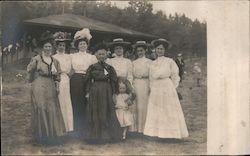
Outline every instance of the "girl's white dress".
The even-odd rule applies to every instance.
[[[148,105],[148,109],[145,126],[144,130],[144,134],[150,136],[156,136],[160,138],[182,138],[188,136],[188,132],[183,113],[178,97],[176,90],[180,79],[178,73],[178,68],[176,64],[172,59],[162,56],[153,61],[150,66],[149,76],[150,80],[150,92]]]
[[[61,79],[59,85],[59,92],[58,96],[61,109],[66,129],[67,132],[72,131],[73,131],[73,113],[71,100],[70,93],[70,80],[68,75],[71,71],[71,57],[69,56],[71,55],[58,53],[53,56],[57,61],[58,59],[60,66],[61,70],[61,74],[60,75]]]
[[[121,127],[125,127],[130,126],[134,123],[133,119],[133,115],[132,114],[129,110],[128,108],[128,104],[124,101],[127,99],[128,99],[129,95],[125,93],[123,94],[118,94],[116,97],[116,114]]]
[[[137,60],[133,61],[133,75],[134,79],[133,84],[136,95],[136,102],[137,110],[136,114],[137,118],[136,122],[138,132],[143,132],[144,130],[145,123],[146,119],[148,103],[149,89],[149,67],[152,61],[151,60],[144,57],[142,58],[138,58]]]

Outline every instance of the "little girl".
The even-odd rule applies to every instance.
[[[126,139],[126,134],[129,127],[130,126],[134,123],[134,119],[132,114],[129,109],[129,106],[133,104],[132,100],[133,101],[135,97],[131,90],[131,85],[129,81],[125,79],[119,79],[118,82],[118,88],[119,92],[115,100],[116,106],[115,104],[117,118],[118,118],[120,125],[123,129],[123,139]]]
[[[200,66],[199,68],[199,63],[195,62],[194,64],[193,71],[193,75],[196,80],[197,84],[196,82],[198,88],[199,86],[200,88],[200,82],[202,78],[202,72]]]

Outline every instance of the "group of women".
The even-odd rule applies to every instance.
[[[133,62],[123,56],[124,51],[130,44],[121,38],[117,38],[107,45],[103,43],[96,44],[92,55],[87,52],[89,42],[92,37],[90,33],[89,29],[82,29],[74,34],[74,46],[78,49],[78,53],[66,54],[66,47],[70,42],[70,36],[65,32],[59,32],[53,35],[48,32],[42,34],[41,43],[43,50],[41,54],[32,58],[27,68],[29,79],[31,83],[32,121],[34,138],[37,142],[46,143],[52,142],[63,136],[68,135],[82,137],[90,143],[116,141],[126,139],[126,131],[137,132],[149,136],[163,138],[183,138],[188,136],[187,128],[182,110],[176,90],[180,79],[178,73],[178,68],[175,62],[171,59],[164,56],[171,43],[164,39],[158,39],[151,42],[158,57],[153,61],[145,57],[145,53],[147,49],[148,45],[145,41],[137,41],[133,46],[137,55],[137,59]],[[109,49],[115,54],[115,58],[107,58],[107,51]],[[54,41],[56,44],[56,54],[52,55]]]

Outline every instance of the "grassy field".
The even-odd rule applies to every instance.
[[[196,154],[206,154],[207,104],[207,97],[206,74],[203,75],[202,87],[198,87],[194,86],[194,80],[189,71],[194,62],[199,62],[202,66],[202,71],[206,73],[206,59],[193,59],[191,60],[186,60],[186,69],[187,73],[183,82],[178,90],[183,96],[181,103],[184,113],[190,136],[182,141],[177,143],[175,142],[146,139],[143,137],[129,137],[126,142],[112,144],[96,145],[87,145],[84,141],[76,139],[71,139],[63,145],[45,146],[47,145],[37,145],[32,142],[30,127],[31,114],[30,92],[29,84],[25,82],[25,69],[23,63],[3,69],[3,85],[1,109],[1,143],[2,155],[9,154],[68,154],[85,154],[92,155],[96,154],[115,155],[151,155]],[[23,75],[23,77],[16,77],[17,73]]]

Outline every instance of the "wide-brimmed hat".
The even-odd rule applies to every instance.
[[[86,39],[85,38],[89,41],[92,37],[91,33],[90,35],[90,30],[87,28],[83,28],[83,29],[76,32],[74,36],[74,41],[82,39]]]
[[[179,53],[178,52],[177,57],[181,57],[182,55],[183,54]]]
[[[145,42],[147,41],[138,41],[133,45],[131,46],[135,49],[138,47],[143,47],[148,48],[149,45]]]
[[[161,38],[159,39],[153,40],[151,43],[154,47],[159,46],[157,45],[162,44],[166,49],[170,49],[172,45],[170,42],[165,39]]]
[[[71,33],[63,32],[57,32],[53,35],[54,37],[56,42],[67,42],[71,40]]]
[[[108,44],[111,49],[112,47],[112,49],[116,46],[121,46],[125,48],[127,48],[127,45],[128,47],[131,43],[130,42],[126,42],[121,38],[120,38],[113,39],[113,42],[111,42]]]
[[[47,42],[49,42],[53,43],[54,39],[53,34],[49,31],[48,30],[43,33],[42,34],[39,40],[39,44],[42,45]]]

